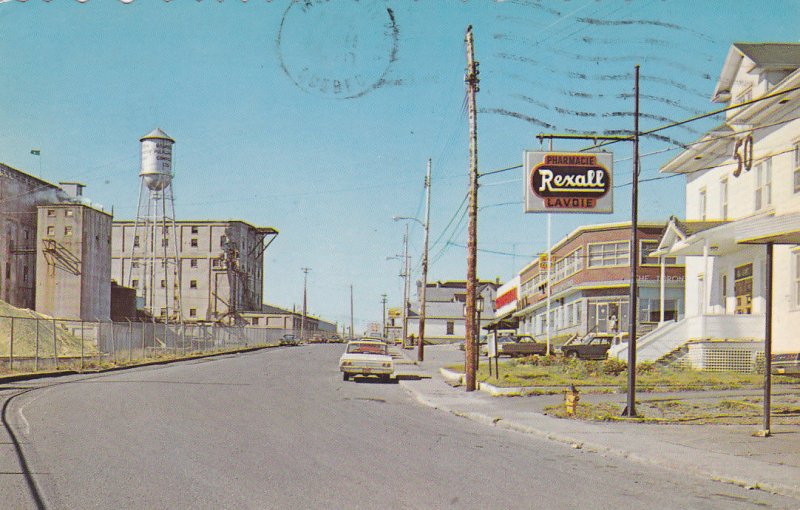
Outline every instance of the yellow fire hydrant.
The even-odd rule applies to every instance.
[[[576,410],[579,399],[580,400],[579,392],[572,383],[568,388],[564,390],[565,396],[565,400],[564,400],[566,412],[569,416],[573,416],[576,414]]]

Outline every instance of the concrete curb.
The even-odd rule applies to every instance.
[[[255,347],[248,347],[220,352],[189,356],[164,360],[157,360],[102,369],[96,369],[80,371],[78,370],[65,370],[45,372],[40,372],[0,376],[0,384],[23,381],[58,377],[70,375],[93,374],[106,373],[150,366],[166,365],[168,364],[193,360],[233,354],[251,352],[266,349],[280,347],[280,345],[263,345]]]
[[[658,466],[674,471],[692,474],[699,477],[735,485],[749,489],[757,489],[776,494],[800,499],[800,481],[795,485],[762,481],[743,476],[727,473],[716,468],[668,459],[663,456],[655,456],[595,442],[587,442],[567,433],[556,432],[499,416],[492,416],[485,413],[459,410],[456,407],[435,402],[422,393],[416,390],[413,385],[405,385],[407,391],[413,394],[416,400],[423,405],[480,423],[513,431],[528,434],[590,452],[617,457],[642,464]],[[440,372],[445,382],[463,384],[464,375],[441,367]],[[481,383],[481,390],[491,394],[495,387]]]

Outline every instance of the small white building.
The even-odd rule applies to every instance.
[[[733,107],[726,112],[724,123],[706,134],[663,167],[662,172],[686,175],[686,221],[670,220],[660,244],[658,254],[684,257],[686,271],[685,318],[677,324],[665,325],[642,339],[637,349],[637,359],[658,359],[673,349],[681,347],[692,366],[707,369],[744,368],[755,363],[758,353],[764,351],[768,260],[766,244],[774,244],[772,310],[773,360],[780,370],[797,370],[800,358],[800,245],[800,89],[800,44],[768,43],[751,44],[735,43],[729,51],[711,101]]]

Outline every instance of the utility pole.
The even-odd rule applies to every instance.
[[[638,237],[638,199],[639,159],[639,81],[640,66],[635,65],[635,86],[634,90],[635,102],[633,144],[632,198],[631,225],[631,243],[630,256],[631,272],[629,306],[628,370],[628,381],[627,404],[622,416],[633,417],[637,416],[635,404],[637,329],[638,289],[637,271],[639,260]]]
[[[402,346],[405,348],[407,344],[408,327],[408,318],[407,314],[408,310],[408,306],[409,288],[410,284],[409,280],[410,275],[408,259],[409,259],[408,252],[408,230],[409,232],[408,224],[406,224],[404,239],[403,272],[404,282],[402,321]]]
[[[387,294],[382,294],[382,303],[383,307],[382,318],[382,335],[384,339],[388,338],[386,326],[386,310],[387,298]]]
[[[470,160],[467,259],[465,338],[465,355],[466,391],[470,392],[476,390],[476,373],[475,352],[478,348],[474,344],[476,328],[475,319],[476,299],[477,233],[477,199],[478,177],[477,125],[476,94],[479,90],[478,63],[474,59],[474,48],[472,26],[467,27],[466,38],[467,64],[465,80],[467,84],[469,119]]]
[[[431,187],[431,160],[429,157],[427,165],[427,170],[425,182],[426,196],[426,203],[424,229],[424,237],[422,263],[422,287],[420,295],[419,325],[418,348],[418,362],[424,361],[424,347],[425,331],[426,309],[426,292],[427,286],[428,264],[429,231],[430,227],[430,209]]]
[[[354,330],[353,307],[353,286],[351,283],[350,288],[350,337],[354,339]]]
[[[304,274],[303,306],[301,321],[300,337],[301,341],[305,339],[304,335],[305,329],[305,322],[307,311],[307,275],[311,268],[302,267],[301,269]]]

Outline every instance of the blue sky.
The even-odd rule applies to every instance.
[[[717,108],[709,101],[727,50],[732,42],[799,41],[800,3],[793,1],[661,1],[355,2],[348,0],[295,5],[287,1],[123,1],[0,2],[0,112],[3,116],[0,161],[53,182],[76,180],[87,184],[86,196],[114,211],[117,219],[132,219],[136,212],[140,137],[158,126],[174,138],[176,212],[179,219],[237,219],[281,230],[265,257],[265,300],[284,307],[302,303],[303,267],[309,267],[309,312],[340,323],[349,323],[349,285],[354,285],[356,327],[381,318],[381,293],[399,304],[402,292],[399,261],[385,259],[402,252],[403,224],[391,221],[394,215],[423,217],[423,176],[428,157],[433,159],[430,280],[465,279],[466,219],[460,209],[468,184],[468,124],[464,106],[465,28],[473,24],[481,81],[478,97],[479,172],[486,172],[521,164],[523,150],[540,148],[535,136],[542,132],[614,132],[633,129],[633,65],[641,64],[642,130]],[[480,278],[506,280],[546,246],[545,216],[522,213],[522,173],[518,169],[481,178],[478,270]],[[610,215],[553,215],[553,242],[580,225],[630,219],[630,144],[613,145],[615,164],[615,213]],[[683,177],[642,183],[639,219],[653,222],[684,215]],[[642,179],[658,177],[658,166],[677,153],[677,143],[692,141],[720,120],[709,119],[661,133],[672,140],[643,140]],[[412,263],[418,276],[422,231],[414,222],[410,227]],[[555,149],[575,150],[587,144],[556,142]]]

